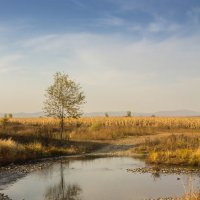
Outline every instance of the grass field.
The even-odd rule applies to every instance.
[[[146,158],[148,162],[159,164],[167,164],[200,165],[200,139],[199,135],[200,131],[200,118],[196,117],[176,117],[97,117],[89,118],[70,119],[65,119],[64,140],[60,142],[59,121],[52,118],[13,118],[5,120],[4,118],[0,119],[1,123],[0,130],[0,164],[7,164],[13,162],[28,160],[44,157],[48,157],[62,155],[68,155],[89,152],[101,146],[97,144],[116,142],[118,144],[125,142],[127,143],[138,144],[133,150],[134,153],[143,153],[148,156]]]
[[[140,127],[150,127],[165,128],[169,129],[174,128],[198,129],[200,129],[200,117],[87,117],[83,118],[75,119],[71,118],[65,119],[65,123],[71,125],[76,125],[80,124],[88,126],[93,126],[91,125],[98,124],[104,126],[120,126],[125,127],[129,126]],[[13,118],[9,121],[23,124],[44,125],[56,125],[60,122],[59,121],[53,118]]]

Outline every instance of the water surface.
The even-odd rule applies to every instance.
[[[133,158],[119,157],[115,157],[113,158],[98,158],[88,159],[66,160],[60,161],[45,169],[31,173],[25,177],[19,180],[4,190],[2,192],[8,195],[14,200],[94,200],[139,200],[153,198],[175,196],[179,196],[183,194],[187,188],[188,183],[192,183],[194,189],[199,187],[199,179],[197,176],[183,175],[162,175],[162,174],[154,176],[151,174],[137,174],[125,171],[128,168],[136,168],[145,166],[144,162]]]

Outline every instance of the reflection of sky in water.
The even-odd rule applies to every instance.
[[[131,158],[121,158],[101,158],[90,160],[83,160],[63,161],[62,164],[57,162],[53,166],[31,174],[19,180],[3,192],[15,200],[19,200],[23,199],[28,200],[53,200],[57,199],[62,200],[66,199],[75,200],[81,199],[84,200],[97,200],[108,199],[119,200],[123,199],[130,200],[134,199],[136,200],[154,197],[154,198],[162,196],[174,196],[181,195],[185,191],[184,187],[189,181],[189,175],[166,175],[154,176],[151,174],[134,174],[126,171],[127,168],[132,168],[143,167],[144,163],[138,160]],[[199,186],[199,177],[193,177],[193,186],[194,188]],[[180,176],[180,180],[176,179]]]

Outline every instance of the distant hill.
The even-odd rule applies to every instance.
[[[97,112],[85,113],[84,116],[89,117],[101,116],[105,116],[105,113],[108,113],[109,116],[125,116],[127,115],[127,111],[121,111],[113,112],[115,111],[111,112],[113,111],[109,112]],[[150,116],[153,114],[149,113],[138,113],[140,112],[136,113],[132,112],[132,116]]]
[[[175,111],[161,111],[154,113],[156,116],[200,116],[200,112],[188,110],[177,110]]]
[[[132,116],[153,116],[151,115],[159,116],[163,116],[182,117],[186,116],[190,117],[195,116],[200,116],[200,112],[189,110],[174,110],[172,111],[160,111],[152,113],[134,112],[132,112]],[[20,118],[36,117],[40,117],[44,116],[44,114],[43,112],[39,112],[29,113],[22,112],[20,113],[13,113],[13,117]],[[86,113],[82,116],[88,117],[103,116],[105,116],[105,112],[92,112],[90,113]],[[107,112],[109,116],[125,116],[127,112],[125,111],[121,111],[115,112],[109,111],[111,112]],[[4,113],[0,113],[0,117],[3,117],[4,115]]]
[[[118,111],[120,112],[98,112],[84,113],[84,116],[87,117],[103,116],[105,116],[105,113],[108,113],[109,116],[125,116],[126,114],[126,112],[122,111]]]
[[[166,116],[182,117],[186,116],[190,117],[195,116],[200,116],[200,112],[189,110],[175,110],[173,111],[161,111],[150,113],[136,112],[132,112],[132,116],[153,116],[151,115],[160,116],[164,116],[168,117]],[[118,112],[107,112],[109,116],[126,116],[127,112],[125,111],[122,111]],[[84,116],[105,116],[105,112],[93,112],[91,113],[85,113]]]
[[[43,112],[39,112],[29,113],[22,112],[18,113],[11,113],[14,115],[12,116],[18,118],[22,118],[37,117],[44,116],[44,113]],[[3,117],[4,115],[4,113],[0,113],[0,117]]]

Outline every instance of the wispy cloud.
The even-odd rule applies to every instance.
[[[88,103],[85,108],[86,111],[94,111],[98,107],[101,111],[110,110],[119,110],[136,109],[139,111],[154,111],[163,109],[200,108],[197,100],[200,98],[199,94],[196,92],[195,85],[200,84],[199,76],[200,72],[199,64],[200,40],[199,34],[182,37],[178,36],[165,39],[160,41],[144,38],[137,40],[118,34],[72,33],[68,33],[58,34],[47,34],[22,40],[17,43],[18,50],[22,53],[23,57],[19,54],[11,56],[1,57],[0,62],[0,66],[5,66],[0,70],[13,69],[20,60],[20,66],[27,69],[25,75],[29,80],[29,85],[34,91],[38,90],[38,96],[42,96],[42,92],[41,88],[47,87],[52,75],[56,71],[64,71],[69,74],[72,78],[81,83],[86,93]],[[42,98],[34,98],[33,108],[38,109],[39,101]],[[35,78],[31,81],[30,75],[32,78],[35,73]],[[23,82],[15,78],[19,83],[24,84]],[[37,81],[37,89],[35,88]]]
[[[200,23],[200,7],[193,7],[193,8],[187,11],[187,14],[191,23],[195,25],[199,25]]]
[[[114,16],[110,16],[108,17],[104,17],[106,18],[99,19],[99,23],[102,25],[109,26],[122,26],[126,25],[126,21],[123,19],[119,17]]]
[[[48,55],[55,58],[58,56],[66,63],[70,64],[72,68],[80,70],[82,67],[84,70],[91,69],[101,69],[99,70],[113,69],[119,71],[127,70],[137,74],[153,74],[159,78],[159,76],[170,75],[172,80],[176,77],[189,75],[194,76],[199,69],[198,65],[200,48],[199,46],[200,38],[198,35],[190,37],[175,37],[167,39],[163,41],[159,41],[143,39],[136,41],[132,40],[129,38],[126,39],[119,35],[102,35],[82,33],[77,34],[68,34],[46,35],[36,38],[32,38],[19,43],[24,49],[24,51],[29,50],[29,52]],[[174,68],[181,71],[178,74],[174,72]]]
[[[146,28],[147,33],[150,32],[156,32],[154,33],[161,32],[176,33],[180,31],[183,28],[182,25],[169,21],[166,20],[161,18],[159,18],[154,21],[148,24],[147,29]]]
[[[12,70],[17,70],[18,68],[18,66],[16,66],[16,63],[23,58],[23,56],[19,54],[14,54],[10,55],[0,56],[0,73],[14,71]]]
[[[0,50],[0,69],[1,81],[10,84],[10,91],[15,91],[30,97],[27,109],[31,102],[32,110],[38,110],[41,103],[43,88],[48,87],[52,74],[56,71],[64,71],[81,84],[86,92],[87,100],[86,111],[95,111],[97,107],[102,111],[111,110],[137,109],[147,111],[163,109],[186,108],[192,107],[200,109],[199,103],[200,95],[196,91],[196,85],[200,84],[199,76],[200,72],[199,64],[200,50],[200,9],[196,6],[188,6],[187,2],[183,6],[179,0],[180,6],[175,8],[170,4],[152,1],[146,5],[147,1],[129,0],[103,0],[99,3],[91,3],[91,1],[70,0],[63,4],[59,4],[57,10],[52,8],[31,18],[28,12],[22,17],[25,21],[17,22],[14,18],[9,22],[0,23],[0,39],[1,43]],[[0,83],[2,95],[6,97],[2,101],[6,106],[8,97],[16,100],[16,95],[7,92]],[[24,99],[19,99],[22,105],[26,103]],[[23,76],[19,73],[19,69],[23,69]],[[17,81],[19,88],[15,87]],[[61,9],[64,4],[66,9]],[[33,14],[36,10],[30,10]],[[51,10],[55,11],[53,16]],[[42,6],[37,8],[42,10]]]
[[[200,32],[200,7],[193,4],[188,1],[184,1],[184,3],[181,1],[176,2],[176,4],[171,3],[170,5],[168,1],[163,2],[159,2],[151,1],[148,4],[146,1],[124,0],[115,0],[117,1],[110,0],[113,4],[117,5],[117,9],[116,16],[120,17],[123,22],[121,26],[122,29],[127,31],[127,30],[133,33],[137,33],[141,37],[149,37],[159,38],[159,33],[165,35],[167,39],[167,37],[172,37],[176,35],[194,34]]]

